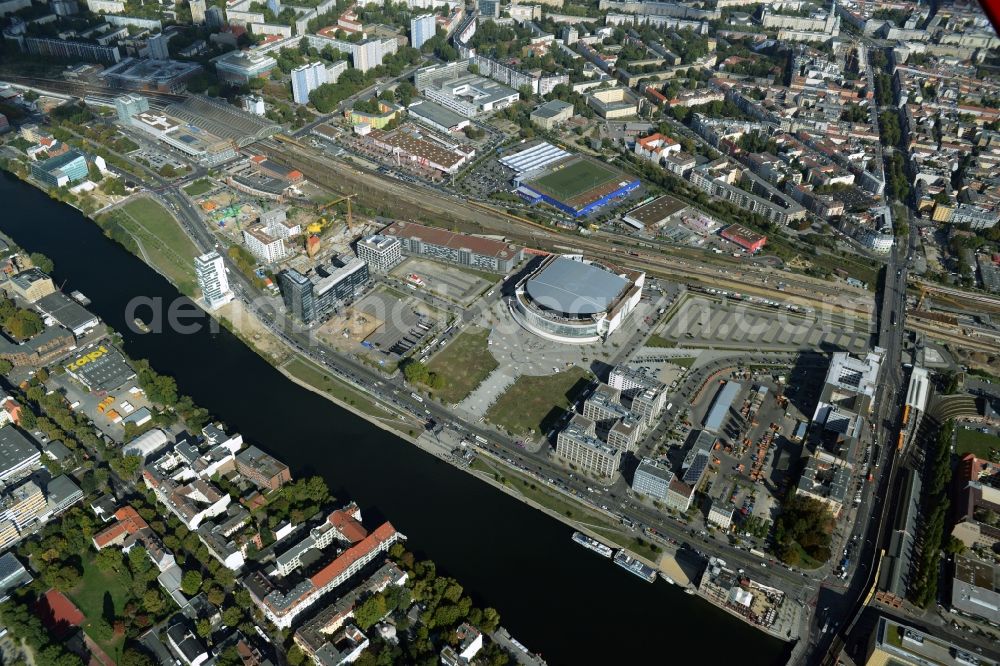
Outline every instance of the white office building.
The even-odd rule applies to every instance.
[[[294,68],[291,72],[291,77],[293,96],[293,100],[299,104],[309,104],[309,93],[327,82],[327,72],[326,68],[322,62],[313,62]]]
[[[370,270],[382,272],[387,272],[397,265],[402,261],[401,244],[399,238],[377,234],[359,240],[356,247],[358,257],[369,265]]]
[[[229,287],[228,280],[223,259],[217,252],[213,251],[195,258],[195,267],[198,284],[202,292],[206,306],[210,309],[214,310],[230,302],[233,298],[233,294]]]
[[[425,14],[411,18],[410,27],[410,35],[411,47],[419,49],[427,41],[436,35],[436,21],[433,14]]]

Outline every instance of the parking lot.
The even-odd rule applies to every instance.
[[[426,290],[437,296],[454,302],[464,307],[468,307],[493,284],[501,278],[497,275],[492,283],[481,275],[471,271],[410,256],[389,273],[394,277],[412,284],[416,281],[410,276],[415,276],[423,284],[418,288]]]
[[[443,319],[442,315],[417,299],[383,288],[374,290],[357,302],[350,310],[353,317],[363,316],[369,320],[369,327],[376,321],[381,322],[364,341],[366,347],[397,357],[403,356],[432,336]]]
[[[841,350],[859,353],[868,349],[870,336],[867,330],[846,328],[841,321],[815,313],[795,314],[779,308],[764,308],[735,301],[717,300],[701,296],[691,296],[681,305],[673,316],[661,326],[659,334],[666,339],[685,345],[720,345],[730,348],[767,349],[808,349]]]

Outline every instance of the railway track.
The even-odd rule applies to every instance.
[[[91,84],[83,82],[14,75],[4,73],[0,75],[0,80],[11,84],[83,98],[88,97],[97,97],[111,100],[130,91]],[[188,95],[142,90],[141,93],[159,106],[163,106],[184,100]]]
[[[476,225],[504,235],[527,246],[560,249],[568,245],[624,265],[685,282],[694,280],[742,293],[774,297],[776,288],[767,283],[783,282],[785,286],[780,298],[804,305],[867,319],[871,317],[871,304],[844,302],[845,293],[863,300],[865,293],[849,288],[830,289],[828,285],[792,274],[769,269],[764,273],[741,264],[732,268],[718,267],[677,257],[657,256],[631,239],[600,240],[558,232],[547,226],[479,202],[467,200],[453,201],[446,197],[365,172],[356,165],[313,154],[300,143],[267,139],[256,144],[270,159],[298,169],[309,179],[343,194],[354,193],[374,206],[384,205],[387,196],[399,202],[412,203],[409,214],[414,217],[424,214]],[[331,169],[331,164],[341,167],[335,173]]]

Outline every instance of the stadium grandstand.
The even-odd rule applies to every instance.
[[[501,158],[499,162],[503,165],[515,171],[518,175],[535,170],[542,169],[555,162],[571,156],[570,153],[546,142],[542,142],[528,148]]]

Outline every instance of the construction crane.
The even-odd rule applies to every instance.
[[[318,207],[317,212],[321,212],[346,200],[347,204],[347,213],[346,220],[349,231],[353,232],[352,203],[352,199],[357,195],[353,194],[349,194],[338,198],[323,204]]]

